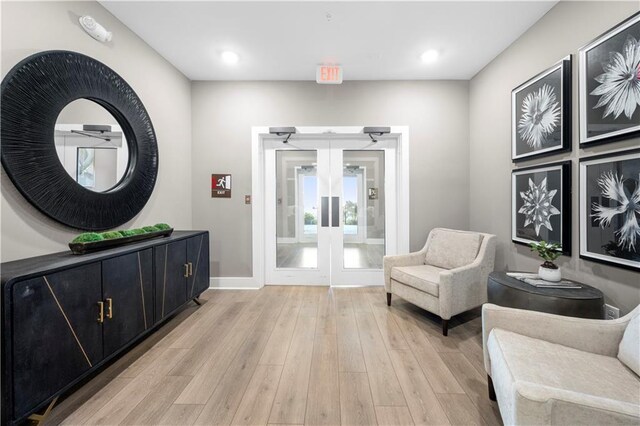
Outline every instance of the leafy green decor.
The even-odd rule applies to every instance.
[[[89,232],[87,233],[83,233],[77,236],[72,242],[73,243],[80,243],[91,242],[100,241],[105,239],[103,235],[96,233]]]
[[[152,238],[170,236],[174,229],[165,223],[152,226],[145,226],[141,228],[126,230],[109,231],[101,233],[84,233],[78,236],[68,244],[73,254],[82,254],[105,249]]]
[[[531,251],[537,252],[540,257],[545,261],[542,265],[543,267],[551,269],[558,269],[558,266],[553,262],[562,254],[560,245],[555,243],[549,243],[545,241],[541,241],[539,242],[534,242],[530,243]]]
[[[109,232],[105,232],[101,234],[104,239],[113,239],[122,238],[122,234],[119,232],[115,231],[111,231]]]

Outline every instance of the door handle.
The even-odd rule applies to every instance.
[[[106,299],[107,303],[107,310],[106,317],[110,319],[114,318],[113,317],[113,302],[112,298],[108,298]]]
[[[326,197],[321,197],[321,227],[328,227],[329,225],[329,197],[324,196]]]
[[[98,323],[103,323],[104,321],[104,302],[100,301],[97,302],[99,309],[98,317],[97,319]]]
[[[339,210],[340,202],[340,198],[338,197],[332,197],[331,205],[332,211],[331,226],[334,227],[339,227],[340,225]]]
[[[187,263],[186,263],[182,266],[184,266],[184,277],[189,277],[189,267]]]
[[[189,262],[188,265],[188,272],[189,276],[193,276],[193,266],[192,262]]]

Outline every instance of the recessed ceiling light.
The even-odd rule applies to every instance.
[[[224,51],[221,56],[221,57],[223,61],[224,62],[228,64],[234,64],[238,62],[239,61],[239,57],[237,53],[230,51]]]
[[[421,55],[421,59],[423,63],[430,63],[434,62],[438,59],[439,53],[437,50],[432,49],[426,51]]]

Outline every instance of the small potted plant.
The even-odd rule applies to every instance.
[[[545,262],[539,267],[538,274],[541,279],[552,282],[559,282],[561,279],[561,273],[559,267],[553,262],[561,255],[560,244],[548,243],[544,240],[539,242],[533,242],[530,244],[531,250],[536,252]]]

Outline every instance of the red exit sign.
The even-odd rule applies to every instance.
[[[343,80],[343,71],[341,66],[335,65],[318,65],[316,72],[316,80],[318,84],[341,84]]]

